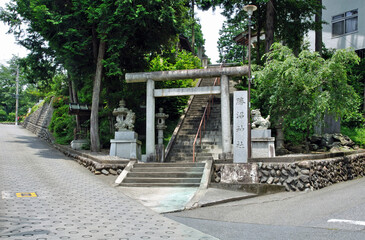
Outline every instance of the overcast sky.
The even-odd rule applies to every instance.
[[[202,12],[198,10],[197,12],[197,16],[200,20],[202,27],[203,34],[205,41],[206,39],[205,45],[206,55],[210,58],[212,63],[217,63],[215,62],[219,59],[219,55],[217,47],[217,43],[219,36],[219,30],[222,26],[223,20],[224,22],[224,17],[220,14],[220,10],[216,9],[215,13],[211,10]],[[7,61],[11,59],[13,55],[21,57],[25,57],[27,54],[27,50],[20,46],[15,43],[15,39],[12,34],[6,34],[8,27],[1,22],[0,23],[0,64],[6,64]],[[0,0],[0,7],[4,7],[6,2],[9,0]]]

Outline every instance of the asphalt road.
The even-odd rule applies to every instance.
[[[157,213],[126,196],[117,188],[113,188],[109,183],[109,178],[104,176],[96,176],[76,162],[60,153],[21,127],[0,124],[0,190],[1,194],[0,205],[0,239],[30,239],[34,240],[55,239],[71,239],[75,240],[88,239],[216,239],[209,235],[165,217]]]
[[[120,189],[111,187],[112,177],[95,176],[86,169],[57,151],[21,127],[0,125],[0,239],[121,239],[264,239],[338,239],[352,240],[365,239],[365,178],[339,183],[318,191],[283,193],[258,197],[220,205],[164,215],[160,215],[126,196]]]
[[[321,239],[356,240],[365,239],[365,178],[361,178],[354,180],[335,184],[329,187],[319,190],[311,192],[288,192],[265,196],[209,207],[202,208],[178,213],[166,214],[165,216],[204,232],[223,240],[238,239],[279,239],[304,239],[308,240],[313,239]]]

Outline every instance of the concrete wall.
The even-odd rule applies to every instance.
[[[326,47],[326,48],[341,49],[351,47],[357,50],[365,48],[365,0],[323,0],[323,5],[327,8],[322,11],[322,19],[328,23],[323,25],[323,41]],[[353,33],[349,33],[338,37],[332,37],[332,16],[338,15],[347,11],[356,10],[354,9],[358,9],[358,31]],[[310,50],[314,51],[314,43],[315,35],[313,30],[308,33],[308,39],[311,44]]]
[[[335,183],[349,180],[365,176],[365,153],[359,153],[340,157],[316,160],[301,161],[289,163],[278,162],[235,164],[216,164],[214,167],[213,177],[212,182],[221,183],[259,183],[285,186],[287,191],[293,191],[316,190],[331,185]]]

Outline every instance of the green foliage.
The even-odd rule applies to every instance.
[[[46,89],[50,89],[52,79],[61,66],[69,75],[71,80],[77,85],[77,89],[84,89],[80,101],[91,104],[91,93],[96,104],[92,111],[93,116],[97,117],[99,93],[103,94],[108,97],[100,100],[102,104],[108,103],[112,107],[119,99],[107,99],[119,92],[127,92],[126,99],[134,94],[129,92],[130,88],[122,86],[125,72],[146,70],[147,65],[145,54],[160,52],[167,46],[171,46],[176,40],[177,35],[183,32],[188,10],[185,0],[169,0],[159,1],[141,0],[137,1],[117,0],[83,0],[75,1],[53,0],[12,0],[0,14],[0,20],[9,25],[10,30],[18,39],[19,43],[29,49],[31,53],[26,61],[31,73],[35,73],[38,85]],[[97,122],[93,120],[90,124],[93,140],[93,148],[97,150]],[[86,90],[93,88],[93,79],[102,79],[104,89]],[[27,34],[23,34],[20,26],[21,22],[28,23]],[[131,102],[132,107],[140,106],[140,98]],[[97,63],[101,63],[103,70],[96,73]]]
[[[274,126],[282,116],[284,123],[284,128],[290,128],[294,131],[303,132],[308,136],[316,122],[323,120],[324,114],[331,114],[340,117],[348,116],[357,112],[359,104],[359,97],[349,83],[348,72],[351,64],[355,64],[359,62],[359,58],[353,50],[337,50],[331,59],[324,60],[318,54],[303,50],[297,58],[290,49],[280,44],[273,44],[271,52],[264,56],[268,59],[261,71],[254,72],[257,78],[255,82],[258,95],[252,97],[256,97],[261,104],[264,113],[269,113],[272,117]]]
[[[0,121],[15,121],[16,89],[16,77],[18,61],[18,58],[15,57],[8,62],[8,66],[0,65],[0,109],[2,112],[0,117]],[[24,77],[24,75],[20,67],[19,76],[19,99],[18,116],[20,117],[20,121],[26,115],[29,108],[34,105],[35,102],[37,102],[37,97],[32,94],[34,87],[33,85],[27,83]]]
[[[182,51],[177,51],[173,50],[160,55],[158,55],[154,58],[150,60],[150,71],[167,71],[172,70],[193,69],[200,68],[201,64],[200,59],[194,56],[190,52]],[[175,119],[180,117],[187,104],[189,97],[185,96],[183,97],[177,97],[161,98],[157,99],[156,103],[157,107],[163,107],[165,113],[169,114],[171,119]],[[195,79],[186,79],[184,80],[178,80],[168,81],[156,82],[156,88],[181,88],[192,87],[195,83]]]
[[[360,128],[365,126],[365,119],[362,113],[360,112],[353,112],[343,117],[345,118],[341,119],[341,126],[345,126],[350,128],[359,127],[361,127]]]
[[[114,129],[112,125],[113,121],[110,119],[115,117],[110,113],[112,113],[112,109],[110,109],[107,107],[106,107],[101,110],[99,114],[99,118],[100,124],[99,123],[100,138],[100,142],[103,148],[109,148],[110,144],[110,139],[113,139],[114,137]]]
[[[68,95],[68,90],[69,92],[68,85],[68,81],[67,76],[64,74],[56,74],[52,79],[52,81],[50,85],[51,91],[48,92],[48,95],[58,96],[59,95]]]
[[[8,117],[8,116],[5,110],[4,109],[0,109],[0,120],[1,122],[6,121],[7,121]]]
[[[320,27],[315,23],[313,15],[322,8],[318,0],[308,0],[304,1],[294,0],[280,0],[275,1],[267,0],[201,0],[201,6],[205,9],[212,7],[220,6],[223,10],[222,14],[233,24],[240,24],[245,22],[248,18],[247,13],[243,9],[244,6],[250,4],[256,5],[258,9],[254,13],[252,17],[253,23],[253,32],[261,32],[264,28],[268,34],[268,32],[273,31],[275,40],[282,42],[298,53],[303,42],[303,37],[309,30],[313,30]],[[269,1],[273,3],[274,10],[273,14],[275,24],[272,25],[273,29],[265,29],[266,28],[267,19],[267,5]],[[241,32],[246,31],[247,33],[247,23],[246,26],[241,29]],[[261,53],[260,49],[256,47],[253,51],[255,50]],[[228,28],[224,25],[222,31],[224,31]],[[232,43],[228,42],[227,48],[229,48]],[[221,50],[225,43],[223,40]],[[260,59],[255,59],[258,64]]]
[[[56,143],[64,145],[68,145],[74,138],[74,133],[73,133],[75,126],[75,118],[72,116],[68,114],[69,108],[65,101],[66,98],[65,98],[61,96],[61,97],[56,98],[57,100],[53,102],[54,110],[51,121],[49,127],[50,132],[52,133],[55,138]]]
[[[64,96],[60,95],[62,96],[58,96],[54,97],[52,104],[52,105],[54,108],[58,108],[62,107],[66,105],[68,106],[69,101],[68,97]]]
[[[342,126],[341,129],[341,133],[347,136],[356,143],[356,144],[360,146],[358,147],[365,148],[365,128],[360,128],[346,127]]]
[[[234,41],[234,37],[241,33],[243,30],[246,23],[243,22],[233,23],[229,21],[225,21],[223,24],[222,28],[219,32],[220,38],[219,36],[218,42],[219,58],[219,62],[232,63],[238,62],[242,62],[245,55],[245,53],[243,45],[239,44],[238,44]]]

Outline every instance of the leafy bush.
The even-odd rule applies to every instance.
[[[273,125],[282,121],[284,129],[291,128],[291,132],[296,131],[306,134],[307,139],[317,122],[323,120],[325,114],[331,114],[341,118],[353,115],[358,111],[360,103],[360,99],[353,87],[349,83],[350,67],[354,64],[358,64],[360,59],[352,49],[341,49],[336,51],[332,57],[328,59],[324,59],[317,54],[307,51],[303,51],[297,56],[287,47],[276,43],[272,45],[272,51],[266,54],[266,62],[263,68],[255,73],[256,78],[254,83],[257,90],[255,98],[255,104],[260,103],[264,113],[270,114]]]
[[[351,128],[342,126],[341,129],[341,133],[348,136],[351,139],[357,144],[361,147],[364,148],[365,146],[365,128]]]
[[[6,111],[0,108],[0,121],[6,121],[7,120],[7,116]]]
[[[53,101],[52,104],[52,105],[54,108],[58,108],[64,106],[64,105],[69,103],[69,98],[65,96],[56,96]]]
[[[64,100],[67,98],[62,97],[58,97],[56,101],[53,102],[54,106],[57,106],[54,111],[53,114],[49,127],[49,129],[52,133],[55,138],[56,143],[64,145],[68,145],[73,140],[74,136],[73,131],[75,127],[75,118],[72,116],[68,114],[69,106],[65,104]],[[63,105],[59,104],[63,101]]]

